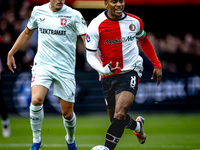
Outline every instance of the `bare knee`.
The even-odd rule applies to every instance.
[[[66,120],[71,120],[73,116],[73,112],[69,111],[65,111],[67,112],[63,112],[62,115]]]
[[[43,100],[39,98],[35,99],[32,99],[32,103],[31,101],[32,105],[37,106],[41,106],[43,104]]]
[[[125,120],[126,118],[126,111],[120,110],[118,111],[116,111],[114,115],[114,119],[115,118],[119,120]]]

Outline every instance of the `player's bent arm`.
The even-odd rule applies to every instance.
[[[141,39],[139,39],[139,42],[143,51],[145,54],[153,64],[154,66],[154,68],[162,68],[161,64],[158,58],[154,48],[146,35]]]
[[[14,73],[14,71],[12,67],[12,66],[16,69],[15,59],[14,59],[13,55],[27,42],[30,38],[35,30],[34,28],[34,30],[30,30],[26,28],[19,36],[15,43],[9,52],[7,58],[7,63],[8,67],[11,71],[12,72]]]
[[[143,51],[145,54],[150,60],[153,63],[154,67],[153,74],[151,78],[152,79],[154,79],[155,76],[157,76],[157,85],[159,85],[161,81],[162,77],[162,67],[160,62],[155,51],[155,50],[152,45],[147,36],[146,35],[141,39],[139,39],[139,42]]]
[[[96,51],[92,51],[86,50],[86,57],[88,62],[91,66],[91,67],[102,74],[107,75],[109,75],[113,73],[112,71],[111,73],[110,66],[108,63],[105,67],[102,66],[100,62],[96,56]]]
[[[34,28],[34,30],[30,30],[27,28],[25,28],[19,36],[11,49],[8,54],[9,55],[14,55],[20,48],[24,46],[24,45],[30,38],[35,30]]]

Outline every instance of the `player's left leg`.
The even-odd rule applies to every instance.
[[[61,110],[63,118],[63,123],[66,130],[67,134],[65,138],[67,143],[68,149],[69,150],[77,150],[77,148],[75,142],[75,134],[76,120],[76,116],[73,109],[74,108],[75,98],[75,92],[76,84],[74,79],[71,79],[67,77],[60,76],[56,74],[54,77],[57,80],[54,80],[54,87],[53,85],[54,90],[53,95],[59,98],[60,103],[61,107]]]
[[[105,146],[109,148],[111,150],[113,150],[116,146],[120,139],[124,131],[126,119],[126,115],[132,104],[135,97],[132,93],[127,91],[124,91],[116,95],[115,100],[116,98],[116,103],[114,117],[112,122],[108,130],[106,135],[106,139]]]
[[[58,99],[60,100],[61,108],[63,119],[63,123],[66,130],[67,135],[65,136],[68,147],[69,150],[77,150],[77,148],[75,142],[75,134],[76,120],[76,116],[73,110],[74,104],[75,103],[64,101],[66,100]]]

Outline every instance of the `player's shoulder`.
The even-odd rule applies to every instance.
[[[38,12],[43,12],[49,8],[49,3],[48,3],[41,5],[37,5],[33,7],[33,12],[37,13]]]
[[[92,20],[91,23],[94,24],[98,25],[99,24],[108,18],[105,16],[105,11],[104,11],[101,13]]]
[[[35,7],[32,9],[37,10],[43,10],[47,8],[48,8],[49,4],[50,3],[46,3],[46,4],[33,6]]]
[[[65,5],[62,7],[65,7],[65,11],[74,15],[75,16],[76,16],[79,15],[77,16],[81,15],[80,11],[77,10],[69,6]]]
[[[142,22],[142,19],[139,17],[133,14],[129,13],[127,13],[127,16],[137,20],[140,22]]]
[[[135,23],[139,26],[139,30],[140,32],[143,28],[143,22],[141,18],[137,16],[130,13],[127,13],[127,16],[132,19],[135,20],[136,20],[137,23]]]

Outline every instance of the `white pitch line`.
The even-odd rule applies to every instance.
[[[180,145],[143,145],[140,147],[147,148],[162,148],[160,149],[165,148],[175,149],[180,148],[178,149],[183,148],[186,146]],[[27,144],[23,143],[19,144],[15,143],[11,143],[7,144],[0,144],[0,147],[30,147],[31,145],[32,144]],[[67,147],[67,145],[65,144],[43,144],[42,148],[43,147]],[[96,145],[92,144],[77,144],[78,147],[86,147],[90,148]],[[135,148],[139,146],[134,145],[118,145],[118,147],[130,147]],[[190,148],[192,150],[200,150],[200,149],[192,149],[192,147],[191,146],[187,146],[187,148]]]

